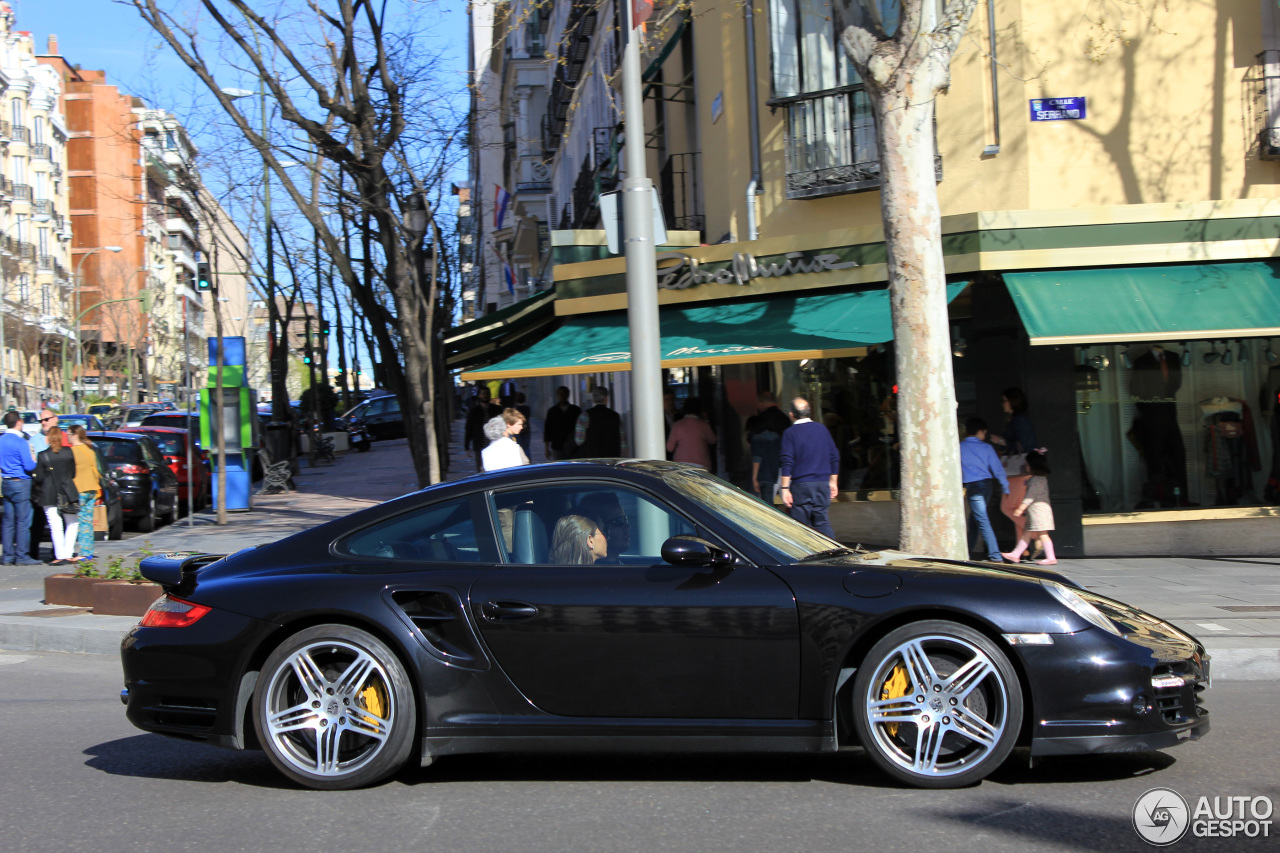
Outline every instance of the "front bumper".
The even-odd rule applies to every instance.
[[[1073,634],[1054,635],[1054,646],[1017,648],[1032,688],[1031,753],[1039,756],[1166,749],[1205,736],[1209,731],[1209,711],[1202,702],[1209,685],[1210,660],[1202,645],[1182,634],[1151,632],[1121,637],[1093,628]]]

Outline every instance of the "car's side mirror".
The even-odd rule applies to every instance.
[[[684,535],[672,536],[662,544],[661,555],[664,561],[672,565],[714,568],[722,568],[734,565],[734,558],[732,554],[699,537]]]

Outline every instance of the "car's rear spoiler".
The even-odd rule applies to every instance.
[[[224,558],[227,555],[205,554],[194,552],[174,552],[161,555],[155,555],[142,560],[139,569],[140,573],[146,578],[159,584],[167,590],[180,586],[184,579],[199,569]]]

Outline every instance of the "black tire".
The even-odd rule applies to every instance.
[[[122,510],[117,510],[116,518],[113,522],[108,511],[108,539],[112,541],[118,541],[123,539],[124,527]]]
[[[356,447],[359,452],[368,452],[371,448],[371,440],[367,436],[366,439],[358,443]]]
[[[873,761],[890,776],[909,785],[925,788],[955,788],[977,783],[1002,764],[1014,746],[1022,723],[1023,699],[1019,679],[1005,652],[984,635],[959,623],[932,619],[906,625],[881,638],[862,661],[854,681],[852,708],[857,737]]]
[[[407,760],[416,739],[417,708],[410,681],[399,660],[384,643],[366,632],[346,625],[328,624],[308,628],[291,637],[274,650],[264,664],[253,697],[254,723],[258,740],[272,763],[286,776],[304,786],[324,790],[345,790],[375,784],[397,771]],[[315,677],[304,684],[298,671],[313,671]],[[324,754],[326,749],[334,750],[331,761]],[[349,712],[353,707],[361,712],[358,716]]]
[[[147,533],[153,532],[156,527],[155,505],[154,496],[149,496],[147,508],[146,512],[136,520],[136,527],[138,532]]]

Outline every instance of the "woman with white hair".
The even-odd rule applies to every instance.
[[[491,442],[481,452],[483,471],[494,471],[516,466],[529,464],[530,460],[515,439],[525,426],[525,415],[514,408],[506,408],[501,414],[489,420],[484,427],[484,435]]]

